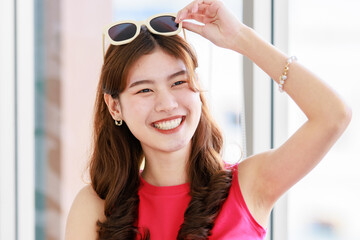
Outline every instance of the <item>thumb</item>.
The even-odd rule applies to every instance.
[[[196,24],[189,22],[182,22],[182,27],[188,30],[196,33],[202,36],[203,36],[203,26],[201,25]]]

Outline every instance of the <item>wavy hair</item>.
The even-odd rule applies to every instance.
[[[118,46],[110,46],[105,56],[97,91],[95,106],[93,141],[93,150],[89,167],[92,186],[100,198],[105,200],[104,213],[106,218],[103,222],[97,221],[99,239],[135,239],[138,235],[142,239],[150,239],[150,233],[147,229],[142,234],[136,225],[138,216],[139,200],[138,192],[140,183],[139,171],[144,158],[144,154],[139,141],[135,138],[125,123],[120,127],[115,126],[114,122],[108,110],[103,97],[105,93],[110,94],[113,98],[117,98],[125,88],[129,70],[141,56],[152,53],[156,48],[160,48],[167,53],[183,61],[190,75],[190,86],[193,91],[199,91],[195,70],[198,64],[196,56],[189,44],[179,36],[166,37],[152,34],[143,28],[138,37],[129,44]],[[215,219],[228,195],[232,179],[232,172],[225,169],[220,154],[223,143],[221,132],[211,117],[202,92],[200,90],[200,96],[202,103],[202,110],[199,123],[192,139],[191,153],[187,166],[187,172],[190,183],[190,192],[191,200],[184,214],[184,221],[178,233],[177,239],[207,239],[211,234]]]

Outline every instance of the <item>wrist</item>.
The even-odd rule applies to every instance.
[[[237,38],[235,42],[235,48],[234,50],[247,57],[251,59],[252,59],[252,55],[256,52],[256,44],[260,38],[256,32],[251,28],[246,26],[243,27],[245,28],[241,30],[237,36]]]

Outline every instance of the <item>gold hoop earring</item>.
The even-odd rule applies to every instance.
[[[117,126],[121,126],[123,121],[121,120],[115,120],[115,125]]]

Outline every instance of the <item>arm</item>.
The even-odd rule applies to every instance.
[[[99,198],[90,185],[85,187],[79,192],[74,201],[72,206],[67,220],[65,238],[67,240],[92,240],[98,239],[97,228],[97,224],[96,224],[98,220],[103,221],[105,220],[104,211],[104,202]]]
[[[251,157],[239,164],[239,183],[248,206],[253,215],[260,223],[264,224],[273,206],[277,199],[311,170],[324,156],[344,131],[351,120],[351,111],[336,93],[315,75],[296,61],[290,64],[287,81],[284,85],[284,89],[306,115],[309,120],[280,147]],[[202,26],[183,22],[183,27],[200,34],[219,46],[234,50],[248,57],[273,79],[278,82],[278,78],[282,73],[288,57],[276,48],[259,37],[255,32],[238,21],[224,6],[221,1],[211,0],[201,0],[193,2],[179,12],[178,19],[194,19],[206,24]]]
[[[320,79],[296,61],[290,64],[288,75],[288,79],[284,85],[284,89],[305,114],[308,120],[283,145],[278,148],[262,154],[257,158],[253,158],[256,162],[256,171],[259,171],[263,183],[262,192],[267,193],[266,197],[271,205],[287,190],[298,181],[314,167],[324,156],[344,131],[349,123],[351,118],[351,111],[336,93]],[[246,55],[272,78],[278,82],[278,78],[282,73],[287,57],[277,49],[264,41],[251,30],[249,30],[249,43],[246,47]]]

